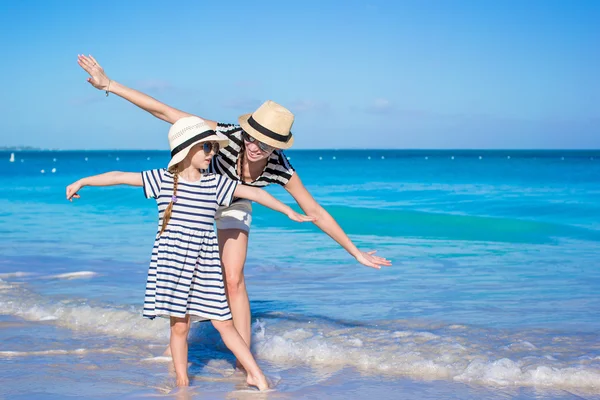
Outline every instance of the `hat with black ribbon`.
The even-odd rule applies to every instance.
[[[202,119],[194,116],[182,118],[176,121],[171,127],[168,134],[168,138],[171,151],[171,160],[168,166],[170,168],[185,159],[191,148],[198,143],[209,142],[218,142],[221,148],[226,147],[229,143],[229,139],[223,135],[218,133],[211,129],[209,125]]]
[[[275,148],[282,149],[286,149],[292,146],[294,139],[291,130],[294,120],[294,114],[284,107],[270,100],[268,100],[259,107],[254,113],[242,115],[238,119],[239,123],[245,132],[256,139]]]

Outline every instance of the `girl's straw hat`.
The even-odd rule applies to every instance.
[[[294,114],[284,107],[272,101],[269,100],[264,103],[253,113],[240,116],[238,120],[243,130],[256,139],[275,148],[284,149],[291,147],[294,141],[291,130],[294,120]]]
[[[221,148],[226,147],[229,143],[229,139],[211,129],[205,121],[198,117],[192,116],[182,118],[176,121],[171,127],[168,134],[168,138],[171,151],[171,160],[168,166],[170,168],[184,159],[187,155],[192,147],[197,144],[211,141],[218,142]]]

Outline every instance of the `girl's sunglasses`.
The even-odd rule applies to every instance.
[[[220,146],[218,142],[204,142],[203,145],[203,149],[205,153],[205,154],[209,154],[213,150],[215,155],[216,154],[219,152]]]
[[[261,151],[265,152],[266,153],[271,152],[276,149],[275,148],[260,141],[251,136],[247,133],[244,131],[242,131],[242,136],[245,141],[251,143],[255,143],[259,147]]]

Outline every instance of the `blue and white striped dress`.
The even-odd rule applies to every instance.
[[[165,169],[142,171],[143,186],[146,197],[156,199],[159,212],[159,223],[149,269],[145,297],[143,316],[152,319],[158,316],[184,318],[188,313],[193,321],[232,319],[226,296],[220,259],[218,243],[214,227],[214,215],[219,207],[229,205],[232,201],[237,182],[223,176],[212,174],[203,175],[198,182],[187,182],[178,177],[177,200],[173,205],[171,217],[165,231],[160,235],[164,213],[173,196],[174,175]]]

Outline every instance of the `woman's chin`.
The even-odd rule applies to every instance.
[[[255,162],[263,159],[266,158],[263,154],[255,154],[247,152],[246,151],[246,156],[248,160],[248,161]]]

